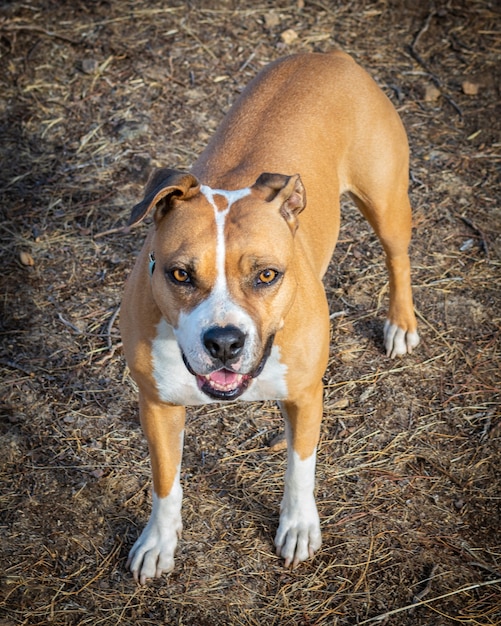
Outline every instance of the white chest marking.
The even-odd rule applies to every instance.
[[[152,354],[153,374],[159,395],[162,401],[182,406],[207,404],[216,402],[199,389],[195,378],[187,369],[184,363],[174,330],[163,318],[157,326],[157,333],[155,338],[152,342]],[[259,377],[253,380],[248,388],[239,399],[245,401],[280,400],[286,398],[288,390],[286,380],[287,367],[281,360],[280,348],[275,345],[272,349],[271,353],[262,372]]]

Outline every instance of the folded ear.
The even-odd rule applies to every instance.
[[[156,223],[162,218],[170,207],[171,200],[174,196],[180,199],[187,199],[193,197],[199,191],[200,185],[197,179],[191,174],[175,170],[164,168],[154,170],[154,172],[146,185],[144,199],[133,207],[127,226],[131,226],[144,219],[154,206],[156,208],[154,216]]]
[[[289,176],[281,174],[269,173],[264,173],[259,176],[254,185],[254,187],[266,192],[265,199],[269,202],[280,203],[280,212],[288,224],[293,234],[294,234],[298,226],[298,222],[297,217],[306,206],[306,196],[304,187],[300,178],[299,174]]]

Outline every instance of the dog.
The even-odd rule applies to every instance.
[[[329,312],[322,281],[332,255],[339,231],[339,196],[348,192],[377,234],[385,251],[389,280],[389,310],[384,329],[384,345],[389,358],[410,353],[419,343],[412,298],[408,250],[411,234],[411,210],[408,195],[409,155],[407,136],[394,106],[373,80],[348,54],[339,52],[295,54],[268,65],[244,90],[189,173],[170,169],[155,170],[146,187],[144,199],[133,207],[128,225],[135,225],[152,212],[152,226],[126,285],[119,318],[127,365],[139,389],[140,421],[149,446],[153,482],[152,509],[148,523],[130,551],[128,565],[139,583],[173,570],[175,549],[182,528],[180,471],[186,406],[216,402],[276,400],[283,415],[288,446],[285,485],[275,543],[277,554],[293,567],[312,556],[321,546],[321,531],[314,493],[316,454],[323,408],[323,376],[329,355]]]

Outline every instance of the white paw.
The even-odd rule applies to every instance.
[[[409,332],[402,329],[388,320],[386,320],[384,328],[384,344],[387,356],[391,358],[409,353],[419,344],[420,339],[417,332]]]
[[[289,567],[292,563],[293,568],[313,555],[321,546],[321,535],[319,518],[314,498],[310,496],[302,503],[286,503],[284,498],[282,505],[279,526],[275,538],[276,554],[285,558],[285,566]]]
[[[174,555],[178,540],[182,531],[182,522],[180,512],[180,507],[172,506],[172,501],[166,502],[171,498],[156,498],[154,494],[152,513],[149,521],[138,539],[130,550],[127,565],[130,569],[136,581],[144,585],[147,579],[158,577],[173,570],[174,564]]]

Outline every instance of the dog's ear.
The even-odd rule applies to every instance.
[[[200,185],[197,179],[191,174],[175,170],[165,168],[161,168],[154,171],[146,186],[144,199],[133,207],[127,226],[131,226],[143,220],[153,207],[156,207],[154,216],[156,223],[162,218],[170,207],[172,198],[187,199],[193,197],[199,191]]]
[[[280,212],[294,234],[298,226],[297,217],[306,206],[306,196],[304,187],[300,178],[299,174],[291,176],[273,173],[263,173],[257,179],[254,186],[266,192],[265,200],[269,202],[280,203]]]

